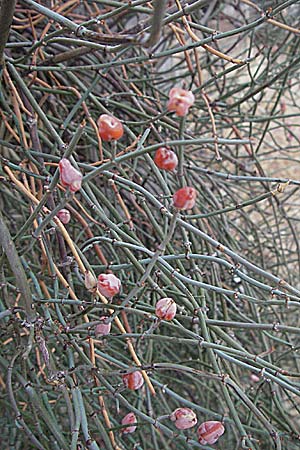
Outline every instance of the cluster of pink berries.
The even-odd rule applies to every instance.
[[[93,282],[94,278],[90,272],[87,272],[85,278],[85,284],[88,290],[93,290],[96,286],[100,293],[107,298],[111,299],[120,292],[121,287],[121,283],[120,279],[113,274],[100,274],[96,283]],[[177,306],[175,302],[172,298],[162,298],[157,302],[155,312],[156,315],[159,319],[169,321],[173,319],[176,314]],[[101,324],[97,325],[97,333],[103,335],[107,335],[110,331],[110,323],[107,323],[107,317],[104,316],[100,318]]]
[[[197,432],[199,443],[204,445],[209,444],[214,444],[225,431],[224,427],[220,421],[206,421],[199,426]],[[120,292],[121,282],[114,274],[100,274],[98,277],[97,287],[100,293],[106,297],[111,298]],[[193,427],[197,424],[197,418],[195,413],[189,408],[182,407],[175,410],[169,417],[178,429],[183,430]],[[171,321],[175,317],[177,308],[175,301],[171,298],[162,298],[156,303],[155,314],[161,320]],[[122,376],[123,383],[125,387],[131,390],[138,390],[144,385],[144,379],[141,371],[133,371]],[[137,427],[137,419],[134,413],[130,412],[123,418],[121,423],[124,427],[122,431],[123,434],[133,433]],[[95,331],[96,337],[106,335],[110,332],[111,327],[111,323],[106,323],[107,317],[103,316],[99,318],[101,323],[97,325]]]
[[[86,287],[92,291],[97,288],[100,294],[111,300],[121,290],[121,280],[112,274],[100,274],[96,281],[91,273],[87,272],[85,278]],[[170,92],[167,107],[168,111],[175,112],[177,116],[182,117],[188,114],[189,109],[193,104],[195,100],[193,92],[178,88],[173,88]],[[124,131],[122,123],[114,116],[102,114],[97,121],[100,138],[104,141],[111,141],[120,139],[123,135]],[[82,174],[72,166],[68,159],[62,158],[59,163],[60,181],[63,187],[68,188],[73,194],[81,189]],[[198,428],[197,433],[200,444],[214,444],[225,431],[221,422],[215,421],[208,421],[201,424]],[[178,166],[178,159],[175,153],[171,149],[164,147],[159,147],[155,154],[154,161],[159,170],[173,171]],[[189,408],[182,407],[175,410],[169,417],[178,429],[183,430],[193,427],[197,424],[196,414]],[[196,198],[196,189],[187,186],[180,189],[173,195],[173,205],[179,210],[187,210],[193,208]],[[176,314],[177,306],[173,298],[162,298],[156,303],[155,314],[161,320],[172,321]],[[140,371],[135,371],[123,375],[122,379],[125,387],[131,390],[138,390],[144,385],[144,379]],[[123,429],[122,434],[133,433],[136,429],[137,418],[134,413],[130,411],[122,420]],[[101,316],[95,330],[96,337],[104,336],[110,333],[111,323],[106,316]],[[70,220],[70,212],[66,209],[61,209],[56,216],[66,225]]]
[[[118,119],[113,116],[106,114],[102,114],[99,118],[97,123],[100,137],[104,141],[108,141],[117,140],[122,137],[124,132],[122,123]],[[81,187],[82,180],[82,176],[81,172],[76,169],[71,165],[70,161],[66,158],[62,158],[59,163],[60,179],[62,186],[67,188],[73,193],[77,192]]]
[[[199,443],[203,445],[216,443],[220,436],[224,433],[225,429],[221,422],[217,421],[205,421],[198,427],[197,432]],[[181,407],[176,409],[169,417],[171,421],[173,421],[176,427],[181,430],[189,429],[197,424],[197,417],[193,410],[185,407]]]
[[[195,98],[192,92],[177,87],[170,89],[169,100],[167,106],[168,111],[175,112],[177,116],[182,117],[188,113],[190,107],[194,104]],[[123,125],[119,119],[113,116],[106,114],[102,114],[97,121],[99,134],[103,141],[111,141],[120,139],[124,133]],[[63,158],[59,163],[60,179],[62,185],[74,193],[81,189],[82,175],[78,170],[73,167],[68,159]],[[171,149],[164,147],[159,147],[155,154],[154,161],[160,170],[172,171],[177,167],[178,163],[177,155]],[[173,196],[173,205],[179,210],[185,210],[192,209],[195,203],[196,197],[196,190],[192,187],[183,187],[176,192]]]
[[[192,92],[176,87],[171,89],[167,106],[168,111],[175,112],[177,116],[184,117],[188,112],[190,107],[194,104],[195,98]],[[154,162],[159,169],[168,171],[172,171],[178,166],[178,158],[174,151],[165,147],[161,147],[157,149],[154,158]],[[187,210],[193,208],[196,200],[196,190],[192,187],[187,186],[178,190],[173,196],[173,206],[179,210]]]
[[[197,434],[199,443],[204,445],[209,444],[214,444],[225,431],[224,427],[220,421],[208,421],[203,423],[198,427]],[[101,274],[98,276],[97,287],[100,293],[109,299],[118,294],[121,288],[121,282],[114,274]],[[191,428],[197,424],[197,416],[190,408],[182,407],[175,410],[169,417],[178,429],[183,430]],[[175,301],[171,298],[162,298],[156,303],[155,314],[161,320],[171,321],[175,317],[177,308]],[[144,385],[144,379],[141,371],[133,371],[122,376],[123,383],[126,388],[132,390],[138,390]],[[123,434],[133,433],[137,427],[137,419],[134,413],[130,412],[122,419],[121,424],[125,427],[121,430]],[[111,327],[110,322],[107,322],[107,317],[103,316],[99,318],[101,323],[97,325],[95,331],[96,337],[109,334]]]
[[[197,434],[199,443],[203,445],[211,444],[215,444],[219,438],[223,435],[225,429],[222,423],[218,421],[208,421],[201,423],[197,430]],[[179,430],[185,430],[194,427],[197,423],[197,417],[193,410],[189,408],[185,407],[181,407],[172,412],[169,418]],[[122,419],[121,423],[123,426],[130,425],[123,428],[122,433],[127,434],[132,433],[136,430],[137,426],[137,420],[136,416],[132,411]]]

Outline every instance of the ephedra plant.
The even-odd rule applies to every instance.
[[[58,450],[169,449],[298,449],[300,436],[299,327],[300,302],[299,195],[300,178],[299,131],[299,28],[300,6],[298,1],[202,0],[180,1],[69,1],[1,0],[0,5],[0,207],[0,316],[1,338],[0,367],[0,410],[1,448]]]

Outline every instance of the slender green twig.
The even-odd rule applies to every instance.
[[[9,262],[11,270],[14,274],[16,283],[21,294],[21,301],[24,306],[26,313],[27,319],[30,323],[34,322],[36,315],[33,304],[32,300],[32,296],[27,278],[19,256],[12,239],[8,228],[0,210],[0,243]]]
[[[299,95],[298,82],[299,0],[288,0],[265,10],[247,0],[235,3],[233,16],[229,2],[190,0],[188,4],[141,0],[64,1],[45,5],[34,0],[23,0],[16,7],[15,18],[6,44],[0,90],[0,205],[6,229],[0,226],[2,252],[0,262],[1,371],[7,374],[7,394],[0,395],[2,446],[9,448],[75,449],[80,446],[118,450],[132,447],[170,450],[175,445],[178,450],[215,447],[198,443],[197,427],[208,420],[221,421],[226,431],[216,444],[217,448],[298,449],[300,428],[295,417],[300,414],[299,401],[300,266],[299,221]],[[48,225],[64,197],[58,186],[58,163],[64,155],[85,175],[81,190],[67,200],[72,219],[62,230]],[[83,276],[86,268],[97,278],[98,274],[115,275],[121,282],[121,290],[109,301],[93,288],[88,290]],[[174,86],[193,90],[196,102],[184,118],[167,111],[168,94]],[[179,217],[173,214],[172,195],[183,185],[193,186],[198,194],[194,208]],[[102,139],[97,119],[102,113],[119,118],[125,130],[118,142],[108,142]],[[178,155],[177,173],[158,168],[153,155],[160,146],[171,146]],[[186,406],[197,414],[197,426],[179,431],[169,417],[173,411]],[[137,390],[126,389],[122,376],[145,370],[157,393],[153,397],[146,382]],[[165,296],[173,299],[178,307],[173,321],[157,320],[156,302]],[[125,434],[122,419],[130,412],[135,414],[136,431]],[[108,334],[100,334],[103,324],[112,326]],[[209,100],[209,112],[202,94],[204,88]],[[215,159],[216,143],[222,160]],[[14,235],[16,249],[9,244]],[[0,389],[5,384],[0,375]]]

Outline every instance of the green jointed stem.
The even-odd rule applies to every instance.
[[[23,294],[18,291],[21,279],[10,268],[7,255],[2,251],[0,290],[1,343],[0,372],[7,373],[7,395],[1,396],[3,445],[13,448],[75,449],[79,446],[112,449],[111,432],[119,448],[186,449],[203,448],[197,441],[197,427],[184,431],[177,430],[168,417],[176,408],[186,406],[197,412],[198,425],[208,420],[222,421],[226,430],[217,448],[298,448],[299,383],[300,275],[299,214],[299,95],[298,82],[299,0],[286,1],[266,11],[255,2],[238,2],[233,17],[228,2],[192,0],[178,8],[176,2],[100,0],[96,2],[58,2],[54,6],[31,0],[21,0],[5,51],[5,67],[0,88],[0,206],[30,287],[29,312],[33,302],[37,315],[34,328],[28,324]],[[65,228],[73,247],[48,221],[64,196],[57,187],[57,164],[64,155],[85,175],[81,190],[67,201],[72,218]],[[73,251],[95,275],[112,272],[122,281],[122,291],[108,304],[87,290]],[[111,151],[111,144],[102,141],[103,158],[101,162],[97,118],[105,112],[121,119],[125,133]],[[193,90],[196,101],[183,121],[167,110],[168,92],[175,86]],[[127,348],[130,342],[156,390],[154,397],[146,384],[136,392],[123,389],[122,373],[135,371],[138,365]],[[197,190],[196,208],[175,219],[172,209],[172,196],[183,183]],[[162,145],[174,147],[179,157],[178,174],[160,170],[153,161],[154,152]],[[157,328],[155,308],[158,298],[173,297],[178,312],[172,322],[161,321]],[[138,417],[135,434],[121,435],[121,419],[131,411]],[[104,315],[113,324],[109,335],[99,337],[95,330]],[[222,161],[215,160],[215,141],[211,138],[212,118]],[[204,43],[225,53],[229,61],[206,51]],[[99,397],[104,399],[111,426],[107,427]],[[39,239],[33,239],[33,233],[44,218]],[[121,333],[114,319],[120,320],[127,332]],[[40,202],[33,206],[29,192]],[[150,34],[151,48],[143,45]],[[283,190],[275,184],[289,182]],[[244,63],[232,65],[232,57]],[[199,92],[204,88],[207,102]],[[198,89],[196,79],[204,80]]]
[[[0,210],[0,243],[7,258],[11,269],[14,275],[16,284],[21,294],[21,302],[24,307],[26,313],[27,319],[31,324],[35,320],[36,314],[33,307],[32,296],[28,281],[26,275],[25,271],[22,264],[18,253],[14,244],[8,228],[2,214]]]

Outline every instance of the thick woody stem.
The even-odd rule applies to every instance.
[[[16,1],[14,0],[0,0],[0,70],[2,69],[3,63],[3,54],[5,46],[6,45],[14,13]]]
[[[166,5],[166,0],[155,0],[154,6],[154,10],[153,14],[150,34],[149,38],[145,44],[146,47],[150,47],[156,44],[160,38],[162,26],[162,22],[163,22]]]
[[[11,269],[15,275],[16,281],[17,286],[22,296],[22,299],[24,303],[24,308],[26,312],[28,322],[33,322],[35,318],[35,313],[32,307],[32,298],[29,286],[25,272],[19,256],[16,249],[10,234],[9,230],[6,225],[4,221],[3,217],[0,210],[0,244],[3,248],[9,262]]]

